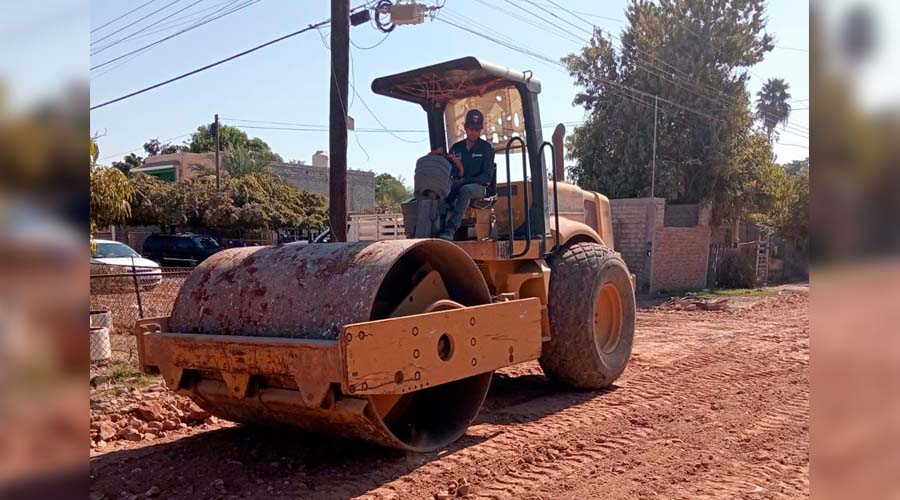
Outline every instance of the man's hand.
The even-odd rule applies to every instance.
[[[455,155],[450,155],[446,156],[450,159],[457,169],[458,175],[461,179],[464,175],[464,168],[459,158]]]

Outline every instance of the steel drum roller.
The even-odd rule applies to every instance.
[[[455,245],[439,240],[393,240],[355,243],[300,244],[232,249],[217,253],[199,265],[187,278],[175,301],[170,321],[171,331],[181,333],[336,340],[343,325],[429,311],[438,308],[472,306],[490,303],[490,293],[480,272],[472,259]],[[197,403],[213,414],[232,421],[291,425],[315,431],[360,438],[394,447],[420,451],[435,449],[459,438],[477,414],[489,387],[490,372],[402,395],[378,395],[355,397],[339,393],[339,387],[321,408],[300,408],[290,400],[298,396],[291,380],[261,379],[251,398],[239,399],[230,396],[224,382],[211,373],[200,373],[191,395]],[[411,292],[427,276],[434,276],[436,271],[443,283],[432,295],[433,301],[427,304],[412,304]]]

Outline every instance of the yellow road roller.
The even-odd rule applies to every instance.
[[[444,213],[439,164],[430,161],[431,188],[416,187],[416,198],[403,205],[408,239],[345,243],[293,244],[229,249],[213,255],[193,270],[177,295],[171,316],[139,320],[134,327],[142,371],[161,374],[170,389],[189,397],[212,414],[236,422],[294,426],[320,433],[359,439],[410,451],[430,451],[459,439],[477,415],[489,389],[493,370],[537,359],[547,376],[575,388],[598,389],[610,385],[623,371],[631,355],[635,318],[634,279],[614,249],[608,198],[564,182],[558,153],[561,145],[544,142],[538,104],[540,81],[532,75],[468,57],[376,79],[371,86],[375,93],[417,104],[426,112],[431,150],[442,151],[463,136],[463,116],[474,107],[484,114],[484,136],[505,168],[505,177],[494,181],[483,199],[474,200],[452,242],[436,238]]]

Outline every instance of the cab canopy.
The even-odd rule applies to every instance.
[[[479,109],[485,116],[484,138],[498,150],[503,148],[511,137],[517,136],[534,139],[540,144],[540,120],[537,108],[537,96],[541,88],[540,81],[529,71],[518,71],[471,57],[457,59],[375,79],[372,84],[372,92],[421,105],[428,115],[429,135],[432,149],[454,143],[464,137],[463,123],[466,112],[470,109]]]

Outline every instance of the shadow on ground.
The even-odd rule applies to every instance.
[[[491,425],[487,436],[469,433],[445,449],[430,453],[406,453],[357,442],[343,441],[293,430],[240,426],[216,430],[142,448],[110,452],[90,460],[92,498],[119,499],[124,491],[141,497],[153,487],[160,488],[160,497],[177,499],[234,498],[304,498],[321,500],[346,498],[361,495],[439,458],[477,444],[507,430],[501,427],[535,420],[602,395],[611,391],[575,392],[557,386],[542,375],[526,375],[515,377],[495,375],[490,393],[475,423]]]

